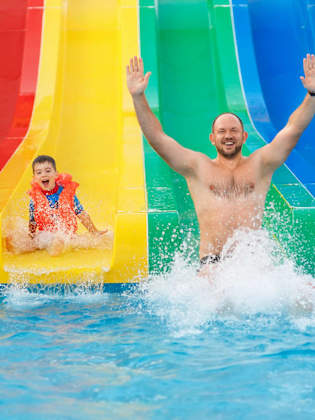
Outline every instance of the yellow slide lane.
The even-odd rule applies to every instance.
[[[137,0],[47,0],[45,4],[44,22],[38,85],[30,130],[22,144],[0,174],[0,203],[1,219],[3,226],[13,217],[20,216],[27,222],[29,198],[26,194],[32,177],[31,160],[39,154],[49,154],[55,157],[58,171],[71,173],[74,179],[80,183],[77,194],[86,211],[90,214],[96,226],[100,229],[110,226],[114,233],[113,246],[106,250],[97,249],[75,250],[57,257],[50,257],[44,250],[29,254],[14,256],[6,252],[3,241],[0,262],[0,283],[23,280],[33,283],[56,283],[86,281],[123,282],[133,281],[147,275],[147,229],[143,154],[141,137],[125,81],[125,66],[130,56],[138,52]]]

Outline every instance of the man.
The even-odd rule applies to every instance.
[[[196,211],[200,229],[200,258],[202,264],[210,264],[219,261],[223,246],[236,229],[240,228],[259,229],[261,225],[267,191],[268,191],[273,173],[286,159],[297,143],[301,135],[313,118],[315,111],[315,56],[308,54],[303,63],[305,76],[300,78],[305,88],[308,92],[303,102],[290,117],[288,123],[276,136],[271,143],[257,150],[248,157],[242,156],[242,147],[248,136],[239,117],[231,113],[225,113],[218,116],[213,122],[210,140],[217,150],[217,158],[212,160],[204,154],[187,149],[165,134],[159,122],[150,109],[144,94],[151,72],[144,74],[142,58],[134,57],[127,68],[127,86],[132,97],[137,117],[142,130],[149,143],[162,158],[167,162],[170,167],[185,177]]]

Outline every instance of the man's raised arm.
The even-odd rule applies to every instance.
[[[192,170],[197,153],[183,147],[173,139],[165,134],[160,123],[151,110],[146,99],[144,92],[148,84],[151,73],[149,72],[144,75],[143,62],[141,58],[134,57],[130,60],[130,64],[127,68],[127,83],[128,89],[132,97],[136,113],[139,123],[144,135],[150,144],[161,157],[176,171],[184,175],[188,175]]]
[[[291,115],[287,124],[276,136],[271,143],[265,146],[261,150],[262,158],[264,166],[267,171],[273,171],[283,163],[297,143],[300,137],[313,118],[315,113],[315,97],[310,94],[315,93],[315,56],[307,53],[307,57],[303,59],[304,75],[300,77],[300,78],[305,88],[308,92],[303,102]]]

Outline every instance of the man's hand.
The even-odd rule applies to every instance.
[[[314,92],[315,94],[315,58],[314,54],[310,55],[311,54],[307,54],[306,58],[303,59],[303,65],[305,77],[301,76],[300,78],[302,82],[305,89],[310,92]]]
[[[134,57],[130,61],[130,65],[126,67],[127,79],[127,83],[128,89],[131,95],[135,96],[143,94],[148,84],[148,82],[151,72],[149,72],[144,75],[143,62],[141,58]]]
[[[271,175],[275,169],[285,162],[290,153],[297,143],[302,134],[311,122],[315,114],[315,103],[313,95],[306,94],[306,95],[302,103],[291,115],[286,125],[276,136],[273,141],[260,149],[260,153],[263,159],[263,163],[264,169],[267,174]],[[307,54],[303,61],[304,72],[305,76],[301,76],[300,78],[305,88],[308,92],[315,93],[315,58],[314,54]]]

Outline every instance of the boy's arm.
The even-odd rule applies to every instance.
[[[100,231],[96,228],[89,215],[86,211],[82,211],[81,213],[77,214],[77,216],[80,220],[81,222],[88,231],[93,234],[102,233],[106,233],[107,231],[108,230],[102,231]]]
[[[29,207],[29,236],[33,239],[35,235],[37,227],[37,225],[35,221],[34,212],[34,205],[33,200],[30,200]]]
[[[33,239],[35,235],[37,226],[36,222],[29,221],[29,236]]]
[[[301,105],[292,113],[287,124],[275,137],[272,142],[260,149],[263,163],[266,170],[272,172],[284,163],[290,153],[297,143],[301,135],[313,119],[315,112],[315,96],[311,96],[310,93],[307,93],[305,98]],[[305,77],[301,77],[301,81],[308,92],[314,93],[315,93],[315,56],[308,54],[306,58],[304,58],[303,63]]]
[[[106,230],[104,231],[100,231],[96,228],[89,215],[84,209],[84,208],[75,194],[74,199],[74,210],[76,215],[79,219],[83,225],[89,232],[93,234],[101,233],[105,233],[108,231]]]

